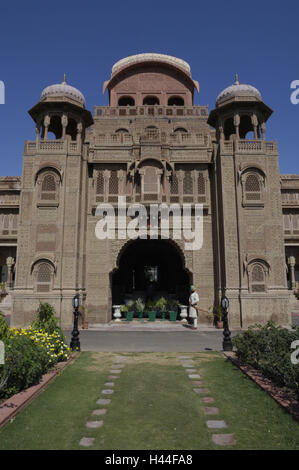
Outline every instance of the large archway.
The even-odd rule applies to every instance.
[[[161,296],[174,298],[183,304],[188,304],[189,289],[192,279],[192,275],[185,266],[185,262],[183,254],[178,246],[170,240],[165,240],[161,239],[155,240],[150,239],[144,240],[139,239],[128,242],[119,254],[117,263],[118,267],[112,274],[112,304],[121,304],[131,298],[143,297],[145,301],[152,299],[153,301]]]

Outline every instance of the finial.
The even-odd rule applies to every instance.
[[[63,83],[66,83],[66,75],[64,72]]]
[[[235,79],[235,83],[233,84],[238,85],[239,85],[239,80],[238,75],[236,72]]]

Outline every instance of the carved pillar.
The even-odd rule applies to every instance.
[[[76,137],[77,143],[80,147],[82,141],[82,137],[83,127],[82,122],[79,122],[77,125],[77,135]]]
[[[68,119],[67,115],[63,114],[61,118],[62,132],[62,138],[64,139],[66,135],[66,130],[68,123]]]
[[[236,139],[239,139],[239,132],[240,118],[239,114],[235,114],[234,117],[234,121],[235,131]]]
[[[10,290],[12,286],[12,269],[15,262],[14,258],[10,257],[9,256],[6,260],[6,264],[8,269],[7,280],[7,286]]]
[[[254,113],[251,117],[251,121],[253,126],[254,132],[254,137],[256,141],[258,138],[258,131],[257,133],[258,122],[257,117]]]
[[[288,259],[288,261],[290,268],[290,275],[291,289],[295,290],[296,289],[295,272],[295,267],[296,261],[294,256],[290,256]]]
[[[183,199],[183,187],[184,175],[184,171],[180,169],[177,173],[178,182],[179,190],[179,195],[180,203],[182,203]]]
[[[266,124],[263,122],[261,125],[262,139],[265,140],[266,134]]]
[[[48,131],[50,124],[50,116],[48,115],[46,115],[44,119],[44,140],[47,140],[48,138]]]

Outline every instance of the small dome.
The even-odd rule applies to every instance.
[[[235,97],[242,98],[246,99],[247,97],[254,98],[261,101],[262,97],[259,91],[254,87],[250,85],[244,84],[240,84],[237,76],[236,75],[235,83],[232,85],[224,89],[218,96],[216,102],[216,106],[220,105],[227,100]]]
[[[77,89],[67,84],[64,77],[64,81],[60,84],[57,84],[51,85],[45,88],[42,93],[40,99],[42,100],[48,98],[67,97],[78,102],[81,106],[85,106],[85,99],[82,93]]]

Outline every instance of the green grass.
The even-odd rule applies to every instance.
[[[215,401],[213,405],[219,408],[220,412],[219,416],[206,416],[204,412],[205,404],[201,403],[199,395],[193,392],[193,387],[178,359],[179,353],[153,353],[123,354],[130,358],[119,378],[115,382],[115,393],[111,396],[112,400],[104,417],[93,417],[91,411],[99,407],[96,402],[107,379],[115,355],[110,353],[81,353],[79,357],[58,376],[55,381],[14,419],[0,431],[0,450],[37,449],[80,449],[79,442],[82,437],[95,437],[95,444],[90,449],[122,449],[170,449],[174,450],[187,449],[220,449],[211,440],[213,433],[233,433],[237,443],[232,449],[299,449],[299,425],[287,414],[264,392],[245,376],[219,353],[191,353],[187,355],[195,360],[196,367]],[[206,425],[206,419],[225,419],[229,428],[222,430],[209,430]],[[89,429],[85,427],[86,421],[104,418],[104,426],[99,429]]]

